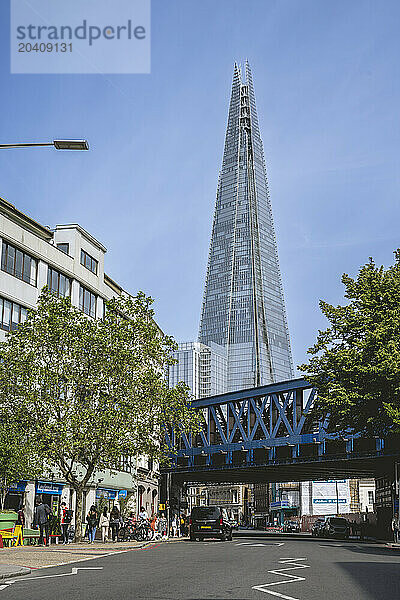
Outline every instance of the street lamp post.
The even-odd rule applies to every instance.
[[[337,516],[339,516],[339,500],[338,487],[338,483],[336,479],[335,483],[336,491],[336,500]]]
[[[85,140],[55,140],[51,142],[45,142],[41,143],[35,142],[9,143],[4,144],[0,144],[0,149],[24,148],[27,147],[38,147],[51,146],[58,150],[89,150],[89,143]]]

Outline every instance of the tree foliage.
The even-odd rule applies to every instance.
[[[308,350],[312,357],[309,362],[298,367],[305,373],[305,378],[317,388],[318,396],[315,407],[315,414],[321,418],[329,417],[329,429],[376,435],[382,435],[390,431],[400,431],[400,250],[395,253],[395,263],[387,269],[376,266],[372,258],[360,270],[355,280],[345,273],[342,278],[348,303],[343,306],[333,306],[322,300],[319,306],[331,325],[324,331],[319,331],[315,345]]]
[[[9,492],[12,485],[17,483],[20,479],[32,478],[39,474],[43,468],[43,462],[33,446],[26,431],[17,420],[11,416],[11,418],[4,417],[0,422],[0,508],[3,509],[6,497]]]
[[[38,451],[50,464],[55,466],[66,480],[77,492],[77,530],[80,531],[82,493],[97,469],[115,469],[122,456],[147,455],[158,460],[164,459],[163,427],[177,428],[181,425],[188,430],[195,430],[200,416],[187,405],[188,390],[183,384],[168,390],[164,375],[165,365],[172,363],[173,340],[160,331],[153,318],[152,300],[140,292],[135,298],[122,297],[108,301],[104,319],[92,319],[70,304],[69,298],[57,298],[44,287],[36,311],[30,311],[25,324],[12,332],[0,350],[0,400],[3,410],[13,414],[17,413],[34,440]]]

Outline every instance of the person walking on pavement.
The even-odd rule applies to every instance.
[[[118,534],[119,529],[122,521],[119,510],[116,506],[114,506],[111,511],[110,516],[110,524],[112,535],[112,541],[114,542],[117,540]]]
[[[171,527],[172,529],[172,537],[176,537],[177,535],[177,526],[178,528],[177,522],[177,518],[175,514],[174,515],[172,521]]]
[[[16,525],[22,525],[22,528],[24,528],[25,524],[25,518],[24,511],[25,507],[23,503],[22,503],[19,508],[17,514],[17,518]]]
[[[61,509],[61,522],[62,538],[63,544],[68,544],[69,540],[68,539],[68,530],[72,520],[72,515],[73,511],[68,508],[66,502],[62,502],[60,507]]]
[[[87,516],[86,521],[87,521],[88,533],[89,543],[94,543],[96,530],[98,523],[98,515],[96,507],[92,505]]]
[[[153,532],[155,533],[157,524],[157,514],[153,514],[150,520],[150,526]]]
[[[181,515],[180,522],[180,532],[182,536],[186,536],[186,528],[185,519],[183,515]]]
[[[107,541],[108,541],[108,537],[110,522],[110,517],[107,510],[107,507],[104,507],[103,511],[100,516],[99,522],[99,526],[101,530],[102,537],[102,541],[103,543]]]
[[[399,519],[399,514],[396,512],[393,517],[391,525],[393,534],[394,541],[395,543],[399,543],[399,532],[400,528]]]
[[[49,541],[49,518],[52,513],[50,507],[46,504],[44,504],[41,498],[37,498],[36,505],[34,513],[34,518],[33,522],[35,527],[39,527],[40,532],[39,541],[39,545],[48,545]]]
[[[158,528],[162,538],[164,539],[167,538],[167,520],[164,513],[161,513],[161,515],[158,524]]]

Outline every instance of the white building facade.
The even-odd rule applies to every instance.
[[[53,230],[41,225],[0,197],[0,340],[5,340],[6,332],[14,329],[26,319],[27,309],[35,309],[40,292],[45,285],[59,296],[70,296],[72,304],[91,317],[100,318],[104,315],[105,300],[127,293],[104,272],[104,260],[106,248],[90,234],[77,224],[59,225]],[[143,457],[126,461],[121,461],[121,470],[113,474],[108,471],[95,473],[86,489],[83,509],[85,514],[90,506],[102,497],[111,505],[120,504],[123,498],[135,512],[142,504],[150,513],[158,509],[159,465]],[[24,501],[27,525],[32,522],[35,497],[40,494],[51,506],[55,515],[61,501],[66,501],[71,508],[75,509],[74,491],[55,474],[51,479],[42,478],[35,481],[22,481],[15,485],[8,496],[7,503],[10,508],[17,508]]]

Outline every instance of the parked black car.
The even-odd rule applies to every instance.
[[[200,541],[207,537],[218,538],[222,540],[232,540],[232,527],[225,508],[218,506],[206,506],[202,507],[193,507],[190,518],[190,540],[195,541],[196,539]]]
[[[325,523],[325,519],[323,518],[319,518],[313,523],[312,528],[312,536],[315,537],[321,537],[323,534],[323,530]]]
[[[345,518],[337,517],[328,517],[326,520],[322,529],[322,535],[325,537],[333,537],[345,539],[348,539],[350,531],[350,527],[348,522]]]

